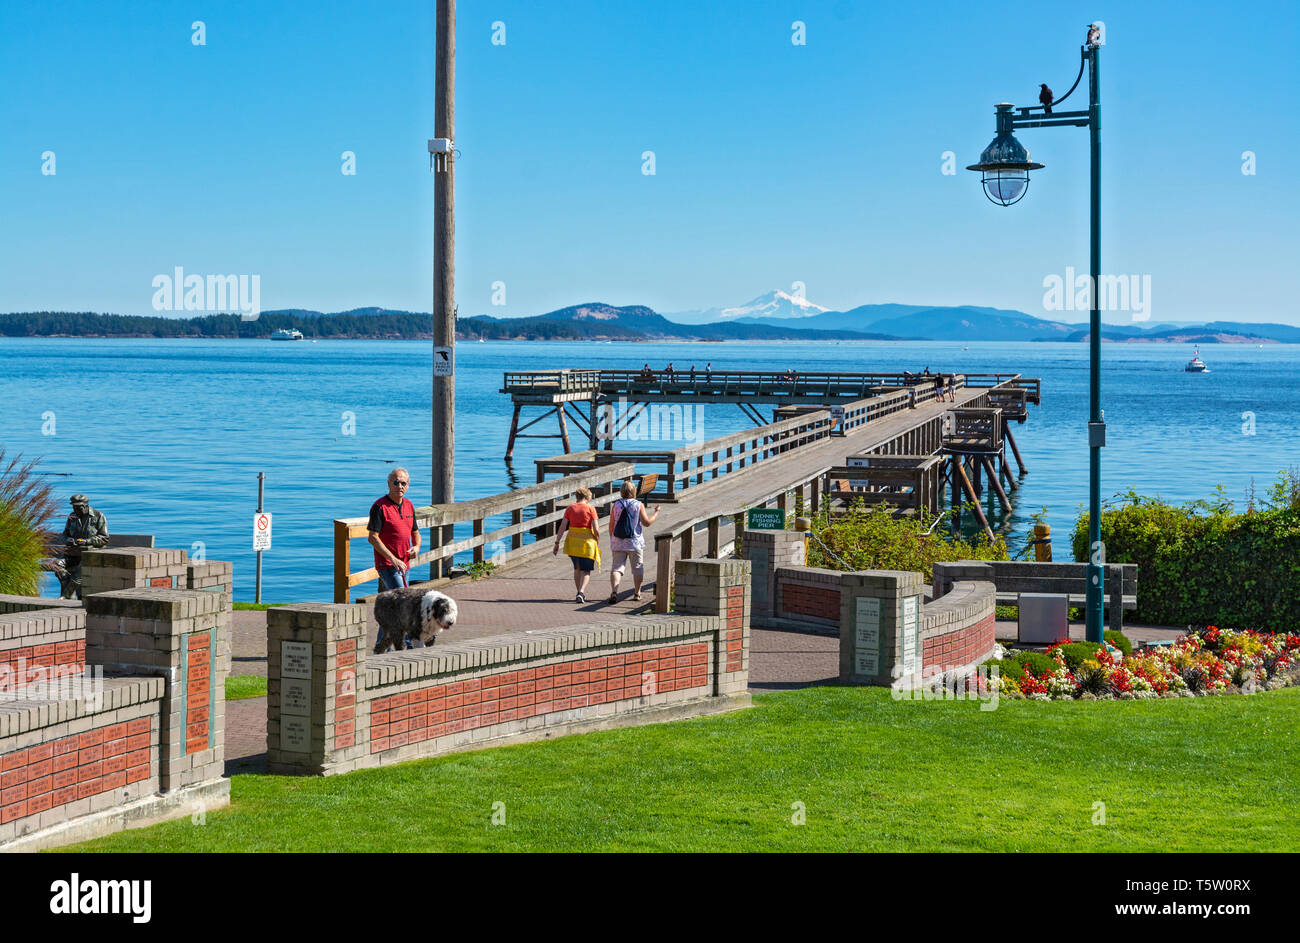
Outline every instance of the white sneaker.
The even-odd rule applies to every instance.
[[[580,592],[576,594],[576,603],[586,603],[586,599],[583,593]]]

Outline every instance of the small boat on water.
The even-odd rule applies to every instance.
[[[277,329],[270,337],[271,340],[280,341],[299,341],[304,340],[304,335],[296,329]]]
[[[1190,372],[1201,373],[1210,372],[1208,367],[1199,357],[1199,350],[1195,348],[1193,357],[1188,363],[1185,368],[1185,372]]]

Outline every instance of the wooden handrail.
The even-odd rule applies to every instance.
[[[680,544],[682,559],[694,556],[693,538],[695,532],[701,525],[705,526],[708,540],[707,557],[719,558],[734,544],[736,537],[743,532],[744,508],[740,511],[702,514],[655,534],[656,574],[654,611],[658,613],[668,613],[669,599],[673,589],[674,572],[672,551],[674,544]],[[765,507],[775,500],[784,509],[786,497],[790,492],[802,492],[803,488],[815,482],[820,482],[831,466],[825,466],[796,482],[771,491],[750,502],[746,508]],[[721,543],[721,531],[729,522],[733,529],[732,542],[725,545]]]
[[[522,517],[523,509],[553,502],[585,487],[593,491],[592,506],[602,507],[616,499],[617,485],[636,473],[632,463],[619,462],[581,473],[525,487],[512,492],[460,502],[415,508],[416,526],[442,532],[440,536],[431,536],[428,549],[410,560],[411,567],[452,559],[458,553],[483,547],[500,540],[511,539],[511,549],[502,553],[502,562],[533,552],[536,545],[524,546],[522,536],[536,527],[558,521],[563,515],[563,509],[546,511],[526,521]],[[378,570],[372,566],[354,573],[350,569],[350,540],[368,536],[367,516],[334,520],[334,602],[347,603],[352,587],[378,578]],[[474,535],[458,540],[452,538],[452,526],[466,522],[474,523]],[[486,531],[485,519],[511,513],[511,524]]]

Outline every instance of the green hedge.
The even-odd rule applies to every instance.
[[[1129,493],[1127,505],[1102,511],[1101,534],[1108,563],[1138,563],[1138,609],[1132,615],[1133,621],[1167,625],[1209,625],[1277,631],[1295,631],[1300,624],[1300,480],[1287,472],[1271,492],[1272,500],[1235,514],[1229,502],[1193,502],[1182,507]],[[1085,512],[1076,523],[1072,546],[1076,561],[1088,560],[1088,518]]]
[[[948,535],[933,519],[922,516],[894,517],[890,505],[883,504],[866,508],[859,502],[845,513],[832,519],[826,510],[811,519],[811,530],[815,538],[809,545],[808,566],[851,571],[876,569],[920,572],[927,583],[933,580],[933,563],[965,560],[1009,560],[1006,543],[1001,537],[990,542],[980,534],[971,541]]]

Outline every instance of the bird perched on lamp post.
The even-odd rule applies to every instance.
[[[1045,114],[1052,114],[1052,105],[1054,98],[1054,93],[1046,84],[1040,83],[1040,88],[1039,101],[1044,107]]]
[[[1089,24],[1086,43],[1089,47],[1097,45],[1101,35],[1099,30],[1095,24]]]

